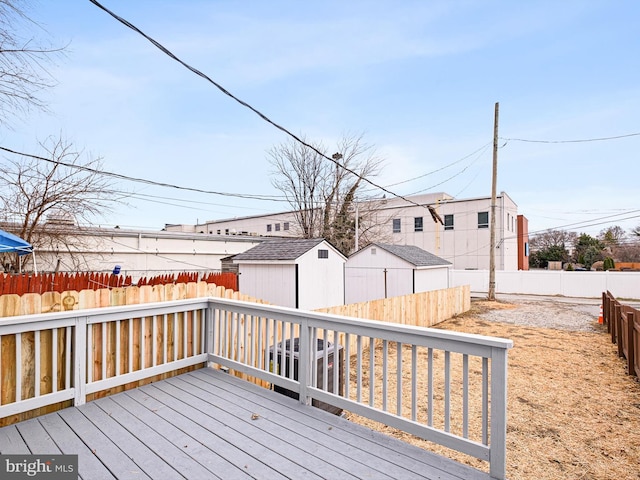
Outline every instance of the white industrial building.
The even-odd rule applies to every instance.
[[[265,238],[236,236],[213,235],[160,231],[140,231],[120,229],[90,228],[71,228],[66,235],[66,241],[44,247],[37,248],[35,252],[39,271],[81,272],[85,271],[104,272],[112,272],[118,265],[121,274],[131,276],[135,282],[139,278],[187,271],[198,272],[207,272],[221,270],[221,259],[245,251],[262,242]]]
[[[373,221],[374,226],[361,223],[360,228],[375,228],[377,241],[398,245],[413,245],[432,253],[452,263],[454,269],[489,269],[489,259],[491,196],[466,199],[456,199],[445,193],[429,194],[379,200],[375,200],[377,212]],[[528,268],[527,255],[528,232],[526,218],[518,214],[518,206],[504,191],[497,196],[496,207],[496,247],[495,251],[496,269],[509,271]],[[167,226],[167,230],[181,230],[216,235],[239,235],[296,237],[300,234],[293,211],[264,215],[248,216],[209,222],[191,226],[183,225]],[[426,206],[431,205],[442,219],[443,225],[434,221]]]
[[[323,239],[272,239],[264,242],[243,253],[236,255],[232,260],[239,265],[239,292],[282,306],[311,310],[344,304],[344,267],[346,259],[340,252]]]
[[[422,292],[449,288],[451,263],[418,247],[410,245],[394,245],[374,243],[351,255],[346,262],[345,271],[345,303],[350,304]]]

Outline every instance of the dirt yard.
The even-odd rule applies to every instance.
[[[505,303],[476,301],[468,313],[440,324],[437,328],[513,339],[514,347],[509,354],[507,453],[507,477],[512,480],[525,479],[640,479],[640,385],[636,379],[626,375],[624,362],[617,357],[617,347],[611,343],[610,338],[597,322],[597,317],[585,316],[572,310],[582,307],[538,302]],[[349,415],[354,420],[486,471],[485,463],[376,424],[365,419]]]

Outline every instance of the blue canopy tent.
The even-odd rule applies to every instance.
[[[31,244],[17,236],[3,230],[0,230],[0,253],[16,253],[20,256],[29,254],[33,254],[34,272],[37,273],[37,269],[36,264],[34,250]]]

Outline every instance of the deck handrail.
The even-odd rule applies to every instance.
[[[495,478],[504,478],[506,469],[507,352],[512,346],[511,340],[327,314],[221,298],[194,299],[4,318],[0,320],[0,375],[0,418],[68,400],[79,406],[92,394],[186,367],[206,364],[227,368],[298,396],[303,404],[320,402],[355,413],[489,462],[490,475]],[[298,352],[286,348],[298,341]],[[426,391],[420,391],[419,379],[424,379]],[[479,396],[472,396],[473,389],[479,390]]]

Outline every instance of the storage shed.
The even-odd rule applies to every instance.
[[[449,273],[452,266],[451,262],[447,261],[418,247],[410,245],[397,245],[373,243],[353,254],[348,258],[345,269],[345,303],[349,304],[427,291],[449,288]]]
[[[344,266],[347,258],[325,240],[321,239],[280,239],[266,241],[242,253],[236,255],[233,260],[239,267],[239,292],[270,302],[276,305],[310,310],[344,304]]]

